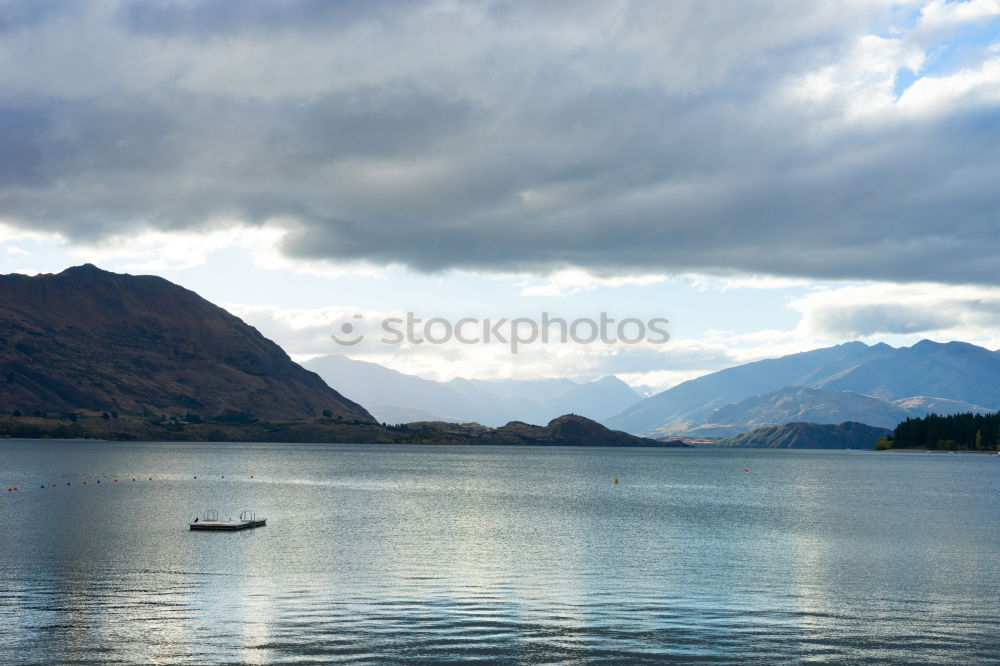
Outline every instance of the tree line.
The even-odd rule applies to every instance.
[[[935,414],[919,418],[909,418],[897,425],[890,437],[880,439],[876,444],[877,449],[925,448],[933,450],[980,451],[1000,451],[1000,412],[987,414],[965,413],[944,416]]]

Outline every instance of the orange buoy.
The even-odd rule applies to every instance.
[[[743,471],[745,472],[749,472],[750,471],[749,467],[744,467]]]

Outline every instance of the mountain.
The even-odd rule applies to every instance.
[[[550,421],[545,427],[515,421],[498,428],[489,428],[478,424],[412,423],[404,426],[412,435],[414,443],[449,443],[449,437],[454,437],[456,441],[476,444],[509,445],[604,446],[680,447],[688,445],[678,441],[667,442],[634,436],[620,431],[613,431],[594,421],[577,415],[564,415]]]
[[[320,377],[294,363],[280,347],[234,316],[188,290],[159,277],[116,274],[86,264],[57,274],[0,276],[0,410],[28,414],[88,410],[152,416],[196,414],[206,418],[229,414],[253,418],[293,418],[326,415],[346,421],[374,422],[366,410],[326,385]]]
[[[399,372],[374,363],[332,355],[313,359],[304,363],[305,367],[314,371],[349,397],[365,405],[380,405],[371,408],[380,421],[391,423],[409,422],[395,419],[408,415],[435,414],[443,417],[410,420],[448,420],[460,422],[472,421],[491,426],[499,426],[514,420],[533,422],[547,422],[560,414],[574,413],[597,419],[603,418],[633,404],[640,396],[625,383],[613,376],[586,383],[577,383],[567,379],[510,380],[484,380],[457,378],[447,382],[438,382]]]
[[[517,389],[530,387],[531,382],[513,380],[509,383],[501,381],[493,382],[461,378],[456,378],[444,384],[474,405],[471,411],[462,414],[462,420],[473,421],[492,426],[500,426],[512,420],[521,420],[529,422],[548,422],[554,415],[540,405],[537,400],[519,395]],[[548,380],[536,380],[543,382],[554,390],[560,390],[558,385]],[[530,390],[529,395],[537,393]]]
[[[574,413],[597,419],[607,417],[635,403],[641,396],[627,384],[614,376],[607,376],[591,382],[577,383],[568,379],[506,380],[490,380],[456,379],[447,384],[468,397],[475,396],[485,404],[496,408],[508,417],[516,417],[520,420],[546,421],[560,414]]]
[[[626,383],[614,376],[608,376],[590,383],[574,385],[564,392],[551,398],[542,404],[552,412],[559,414],[576,413],[598,418],[607,417],[635,403],[640,398],[639,394]]]
[[[602,420],[606,425],[635,433],[656,431],[660,426],[679,421],[699,421],[713,409],[757,395],[776,391],[788,386],[810,386],[812,381],[834,375],[866,362],[894,352],[892,347],[882,344],[871,347],[861,342],[851,342],[840,345],[736,366],[687,381],[639,402],[612,417]]]
[[[884,401],[883,418],[893,418],[900,413],[895,408],[906,410],[906,416],[921,416],[935,409],[960,410],[970,406],[974,411],[1000,408],[1000,354],[964,342],[937,343],[925,340],[911,347],[897,349],[883,343],[872,346],[857,342],[741,365],[688,381],[637,403],[603,422],[607,425],[635,433],[687,432],[698,426],[717,422],[712,410],[759,396],[771,395],[788,387],[804,387],[833,392],[852,392]],[[793,418],[793,411],[805,413],[812,409],[809,399],[794,409],[775,405],[775,418]],[[865,415],[864,411],[853,413],[842,410],[827,416],[825,420],[843,417],[848,420],[871,418],[877,423],[886,422]]]
[[[859,449],[872,450],[876,440],[889,435],[891,431],[884,428],[878,428],[855,422],[845,422],[838,425],[803,422],[794,422],[785,424],[761,427],[717,442],[714,446],[729,447],[762,448]]]
[[[391,405],[369,405],[368,410],[379,423],[398,424],[424,421],[431,422],[436,421],[454,423],[458,423],[462,420],[417,408],[403,407]]]
[[[479,406],[444,383],[438,382],[399,372],[375,363],[351,359],[344,356],[330,355],[312,359],[303,363],[304,367],[315,372],[329,384],[336,387],[354,401],[368,405],[379,404],[384,412],[388,408],[417,410],[426,414],[442,414],[447,419],[416,419],[421,420],[461,420],[461,415],[478,413]],[[394,423],[402,422],[381,419],[385,422]]]
[[[907,410],[886,401],[848,391],[831,391],[798,387],[787,387],[778,391],[753,397],[715,409],[703,418],[703,422],[681,430],[677,424],[672,424],[663,434],[680,434],[693,437],[728,437],[761,426],[803,421],[824,424],[835,424],[850,420],[859,421],[871,425],[891,428],[913,414]]]
[[[893,353],[849,369],[842,373],[824,379],[814,384],[818,388],[834,390],[850,390],[890,400],[900,399],[912,396],[931,396],[989,406],[993,408],[1000,407],[1000,354],[968,343],[958,342],[939,343],[924,340],[910,347],[898,349]]]
[[[471,387],[497,397],[541,403],[556,395],[560,395],[576,387],[576,383],[566,378],[516,379],[488,380],[457,378],[447,382],[449,386],[462,388],[460,390],[467,391]]]

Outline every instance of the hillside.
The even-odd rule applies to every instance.
[[[739,435],[718,441],[714,446],[727,447],[761,448],[832,449],[859,449],[872,450],[877,439],[887,436],[891,431],[884,428],[878,428],[855,422],[846,422],[839,424],[820,424],[805,422],[795,422],[786,424],[761,427]]]
[[[0,411],[30,414],[87,410],[125,415],[215,417],[227,414],[236,419],[317,417],[323,414],[346,421],[373,422],[366,410],[326,385],[320,377],[294,363],[282,349],[241,320],[190,291],[161,278],[110,273],[88,264],[60,272],[29,277],[17,274],[0,276]]]
[[[911,415],[907,410],[886,401],[848,391],[831,391],[798,387],[787,387],[778,391],[753,397],[715,409],[703,418],[703,422],[680,431],[680,424],[673,424],[667,434],[681,434],[692,437],[727,437],[762,426],[804,421],[821,424],[835,424],[847,421],[857,421],[876,426],[890,428]]]
[[[994,410],[964,401],[941,398],[935,398],[924,396],[913,396],[892,401],[895,405],[907,411],[910,416],[922,416],[934,413],[942,415],[947,415],[963,413],[977,413],[984,414]]]
[[[687,446],[682,442],[674,441],[668,442],[633,436],[620,431],[613,431],[594,421],[577,415],[564,415],[550,421],[545,427],[515,421],[498,428],[489,428],[476,424],[410,423],[405,428],[419,439],[424,435],[428,441],[446,441],[452,436],[458,441],[466,441],[477,444],[506,445],[543,445],[655,447],[680,447]]]

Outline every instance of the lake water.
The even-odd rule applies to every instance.
[[[21,664],[138,663],[428,662],[505,661],[520,663],[641,662],[997,663],[1000,653],[1000,456],[809,451],[69,442],[8,440],[0,443],[0,662]],[[243,533],[191,532],[186,525],[207,507],[231,517],[248,508],[268,518],[268,526]]]

